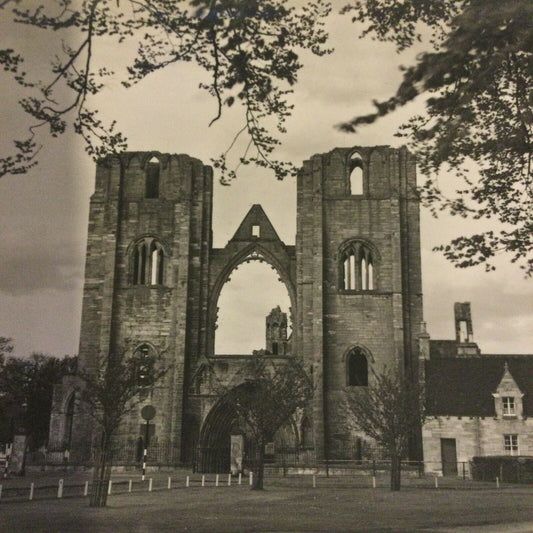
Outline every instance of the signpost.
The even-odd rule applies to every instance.
[[[155,417],[156,411],[155,407],[151,405],[145,405],[141,410],[141,414],[142,418],[146,421],[145,430],[145,437],[143,458],[142,475],[142,479],[144,482],[146,473],[147,455],[147,450],[149,442],[149,421]]]

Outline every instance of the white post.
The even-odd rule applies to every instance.
[[[171,488],[171,478],[169,475],[168,480],[167,488],[170,490]]]
[[[202,477],[201,486],[204,487],[205,485],[205,475],[202,475]]]
[[[146,480],[145,479],[147,462],[147,449],[145,446],[143,456],[142,475],[142,481]],[[148,425],[148,420],[147,423]]]
[[[186,476],[186,487],[188,488],[190,485],[190,477],[188,476]]]
[[[152,490],[152,484],[153,480],[154,479],[150,478],[149,479],[148,491],[151,492]]]
[[[253,484],[253,472],[250,472],[249,479],[249,485],[252,486]]]
[[[34,484],[33,481],[30,485],[30,489],[29,500],[33,500],[34,490]]]
[[[215,486],[218,487],[219,485],[219,474],[216,474]]]
[[[313,475],[313,488],[316,488],[316,475]]]
[[[62,498],[63,492],[63,479],[60,479],[58,485],[58,491],[57,496],[58,498]]]
[[[500,488],[500,482],[499,477],[496,477],[496,487],[499,488]]]
[[[88,488],[89,482],[87,481],[85,481],[84,488],[84,496],[87,496],[88,494]]]
[[[108,495],[111,495],[112,493],[112,481],[110,478],[108,486]]]
[[[373,476],[372,479],[372,484],[374,490],[376,487],[376,476]]]
[[[438,488],[438,478],[436,475],[434,479],[435,481],[435,488]]]
[[[238,476],[238,484],[241,485],[242,479],[242,473],[239,473]]]
[[[231,473],[229,473],[228,476],[228,483],[227,481],[228,486],[231,486]]]
[[[129,480],[128,488],[128,492],[130,492],[131,494],[132,490],[132,479]]]

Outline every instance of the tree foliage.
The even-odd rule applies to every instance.
[[[126,139],[116,128],[115,122],[106,125],[90,105],[90,98],[102,91],[113,72],[102,66],[106,62],[94,57],[97,40],[112,38],[120,45],[133,40],[137,45],[137,53],[122,84],[128,88],[155,72],[180,61],[194,62],[209,74],[209,82],[199,85],[215,98],[217,110],[211,124],[221,117],[223,109],[239,103],[243,110],[243,124],[226,151],[214,161],[224,184],[234,177],[236,168],[228,163],[228,156],[239,137],[248,135],[248,144],[237,165],[252,163],[272,169],[279,178],[296,173],[293,164],[274,159],[271,152],[280,144],[279,135],[285,132],[285,121],[293,109],[288,99],[301,67],[297,50],[308,49],[318,56],[328,52],[323,46],[327,38],[322,21],[331,9],[325,0],[313,0],[298,8],[289,6],[282,0],[85,0],[74,4],[71,0],[51,0],[35,8],[32,0],[4,0],[0,5],[5,10],[11,8],[16,23],[64,34],[63,54],[51,63],[47,80],[35,79],[24,68],[24,58],[21,52],[13,49],[0,49],[0,65],[18,84],[23,95],[19,102],[22,108],[33,120],[28,138],[15,141],[15,152],[0,159],[0,175],[23,173],[36,164],[40,145],[36,133],[41,128],[47,128],[52,137],[62,134],[70,124],[84,139],[88,153],[96,158],[126,149]]]
[[[443,209],[455,215],[499,221],[499,225],[471,235],[464,235],[436,248],[460,268],[484,263],[487,270],[494,269],[493,258],[504,251],[530,275],[533,271],[533,86],[533,3],[529,0],[409,0],[402,2],[387,0],[357,0],[343,10],[353,15],[353,20],[367,22],[365,33],[395,44],[400,51],[421,39],[422,31],[431,30],[433,51],[418,55],[416,64],[404,70],[403,79],[395,95],[383,102],[375,102],[376,112],[369,115],[357,117],[339,126],[346,131],[354,131],[360,126],[373,122],[422,95],[426,97],[426,113],[413,118],[401,128],[400,135],[408,140],[427,179],[422,191],[424,200],[434,210]],[[444,171],[460,177],[461,184],[452,196],[443,192],[438,180]]]
[[[346,389],[346,404],[349,421],[355,430],[363,432],[386,450],[391,460],[391,490],[400,490],[400,459],[404,457],[408,450],[409,441],[424,422],[425,415],[423,391],[418,383],[415,383],[407,377],[389,369],[385,369],[383,373],[374,373],[368,387],[351,387]]]
[[[12,440],[13,432],[22,430],[26,433],[30,450],[35,450],[47,442],[48,437],[54,385],[59,382],[63,375],[74,373],[77,361],[76,357],[67,357],[60,359],[34,352],[30,358],[26,359],[11,357],[0,368],[0,393],[2,437],[7,440]]]
[[[312,396],[313,388],[310,380],[297,359],[290,357],[281,359],[262,354],[256,354],[245,361],[238,374],[246,379],[244,384],[237,387],[220,386],[218,391],[224,401],[235,410],[241,426],[255,445],[255,452],[253,489],[263,489],[264,457],[265,445],[273,440],[276,433],[282,426],[288,424],[298,409],[305,409]]]
[[[10,353],[12,352],[14,347],[11,338],[0,336],[0,366],[3,365],[4,361],[5,354]]]
[[[90,501],[91,506],[105,506],[107,502],[107,491],[113,459],[113,438],[125,416],[136,408],[145,398],[143,392],[153,387],[163,376],[168,369],[162,365],[161,358],[141,350],[132,350],[127,346],[100,355],[91,367],[79,371],[80,384],[77,390],[79,413],[88,415],[95,421],[100,432],[99,448],[94,468],[92,489]]]

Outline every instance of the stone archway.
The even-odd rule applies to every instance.
[[[222,473],[226,473],[230,471],[230,442],[232,434],[244,434],[244,431],[240,428],[238,416],[232,404],[222,396],[215,404],[209,412],[202,426],[200,433],[199,453],[198,462],[200,472]],[[235,388],[251,386],[248,382]]]
[[[286,288],[289,296],[291,307],[291,323],[296,315],[296,262],[295,247],[285,245],[276,232],[261,206],[256,204],[250,210],[240,225],[234,236],[223,249],[213,249],[210,258],[210,269],[209,286],[207,354],[209,358],[214,355],[214,342],[218,311],[218,301],[223,287],[229,279],[232,272],[241,264],[252,261],[264,262],[273,268]],[[293,329],[293,348],[297,345],[296,333]]]

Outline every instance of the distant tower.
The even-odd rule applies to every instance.
[[[477,345],[474,341],[472,320],[471,313],[471,306],[470,302],[454,302],[455,334],[456,332],[457,354],[460,355],[472,355],[479,354],[479,349]]]
[[[287,334],[287,314],[281,311],[280,306],[278,306],[272,310],[266,318],[266,352],[275,355],[287,355],[289,353],[289,348]]]

